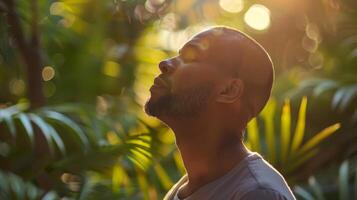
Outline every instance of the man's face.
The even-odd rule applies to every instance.
[[[154,85],[150,88],[151,96],[145,106],[146,113],[152,116],[159,117],[163,116],[176,118],[181,117],[192,117],[196,116],[209,105],[211,97],[214,92],[214,86],[220,75],[218,70],[210,61],[209,57],[212,53],[212,49],[209,48],[210,42],[204,34],[201,34],[196,36],[182,47],[177,56],[160,62],[159,66],[161,74],[155,78]]]

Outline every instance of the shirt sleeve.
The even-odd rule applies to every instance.
[[[286,200],[288,199],[281,194],[274,190],[270,189],[256,189],[251,191],[246,194],[240,199],[238,200]]]

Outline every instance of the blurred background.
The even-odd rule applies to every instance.
[[[168,190],[185,172],[180,155],[176,149],[172,132],[157,120],[146,116],[143,111],[143,105],[150,94],[148,90],[159,71],[157,66],[160,61],[174,55],[184,42],[194,34],[216,24],[234,27],[250,35],[263,45],[271,56],[275,66],[276,77],[272,97],[263,112],[248,125],[245,141],[249,148],[260,153],[284,175],[298,199],[339,200],[357,199],[357,2],[353,0],[179,0],[27,0],[0,0],[0,199],[139,199],[150,200],[161,199]]]

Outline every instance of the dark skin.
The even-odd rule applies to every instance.
[[[179,190],[178,195],[181,199],[190,195],[206,184],[224,175],[247,156],[249,151],[243,144],[241,137],[249,116],[249,111],[246,107],[243,100],[244,84],[243,80],[234,76],[230,73],[230,68],[235,61],[227,56],[233,49],[227,49],[231,40],[226,37],[222,38],[212,37],[212,32],[207,31],[197,35],[185,44],[177,56],[159,63],[159,67],[162,74],[157,77],[154,84],[151,88],[151,99],[154,100],[167,92],[160,77],[165,76],[170,80],[171,86],[170,92],[179,94],[184,92],[189,88],[196,87],[203,84],[213,83],[212,93],[208,99],[208,103],[206,108],[196,116],[183,118],[179,119],[175,117],[167,115],[161,115],[157,117],[169,126],[173,131],[176,137],[176,143],[181,153],[188,177],[188,181]]]

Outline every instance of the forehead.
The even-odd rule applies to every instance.
[[[240,62],[242,58],[242,51],[244,51],[243,44],[245,40],[244,35],[237,32],[231,32],[226,30],[218,29],[210,29],[210,30],[202,32],[196,35],[185,44],[180,50],[192,49],[199,50],[195,53],[199,53],[201,58],[201,62],[209,63],[210,65],[214,65],[218,70],[227,72],[232,74],[232,70],[236,71],[235,69]]]

